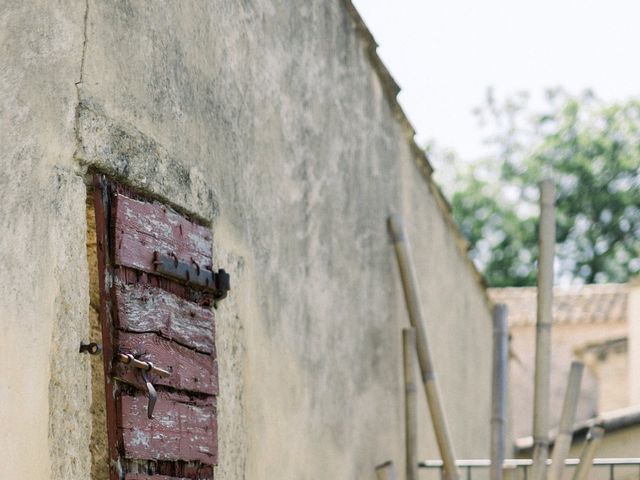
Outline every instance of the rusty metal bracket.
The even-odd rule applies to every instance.
[[[139,369],[147,390],[148,402],[147,415],[149,419],[153,419],[153,412],[157,399],[157,393],[155,388],[149,378],[148,374],[153,374],[164,377],[169,376],[172,372],[156,367],[153,363],[142,361],[137,359],[131,354],[124,354],[120,353],[116,355],[116,360],[122,363],[133,366],[134,368]]]
[[[180,261],[175,255],[165,255],[156,251],[154,254],[154,266],[157,273],[162,275],[205,290],[213,292],[215,300],[221,300],[225,298],[230,288],[230,276],[223,268],[215,272],[208,268],[202,267],[193,260],[189,263]]]
[[[131,354],[126,354],[120,353],[116,355],[116,360],[121,363],[125,364],[130,365],[140,370],[152,373],[161,377],[166,377],[171,375],[171,372],[157,367],[151,362],[142,361],[136,358]]]
[[[96,355],[102,352],[102,345],[98,343],[93,342],[89,343],[81,342],[79,350],[79,353],[88,353],[91,355]]]
[[[157,393],[155,389],[148,376],[146,371],[142,371],[141,374],[146,386],[148,398],[148,402],[147,415],[149,419],[153,419],[153,412],[157,399]]]

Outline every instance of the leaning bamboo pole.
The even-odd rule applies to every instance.
[[[535,372],[533,427],[534,448],[533,453],[532,480],[545,480],[549,445],[549,403],[550,381],[550,358],[553,292],[553,270],[555,235],[555,217],[554,204],[555,190],[554,186],[548,179],[540,184],[540,211],[537,305]]]
[[[561,480],[565,461],[569,452],[572,440],[573,428],[580,390],[580,386],[584,368],[584,363],[577,361],[572,362],[567,384],[558,432],[554,444],[551,467],[550,465],[547,480]]]
[[[401,218],[396,215],[391,215],[388,220],[390,232],[393,240],[405,296],[410,322],[416,331],[418,361],[438,447],[443,461],[443,480],[458,480],[459,476],[444,411],[428,344],[421,301],[418,291],[417,280],[408,243]]]
[[[596,451],[602,440],[605,432],[604,426],[599,425],[595,425],[590,428],[580,459],[580,461],[574,473],[573,480],[586,480],[590,471]]]
[[[416,338],[414,328],[405,328],[403,331],[403,356],[405,395],[405,437],[406,459],[406,480],[418,480],[417,457],[417,391],[415,380],[416,364],[415,366]]]
[[[491,433],[491,446],[490,457],[491,461],[490,472],[490,480],[502,480],[503,474],[503,465],[505,454],[506,401],[507,391],[508,345],[507,306],[503,304],[498,304],[494,307],[493,316],[493,375],[492,398]]]

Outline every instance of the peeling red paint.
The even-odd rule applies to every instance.
[[[213,480],[213,465],[217,464],[217,426],[215,400],[218,390],[214,316],[210,308],[212,296],[154,273],[154,251],[171,254],[183,261],[193,261],[204,267],[212,267],[212,236],[208,229],[156,201],[147,200],[97,174],[94,180],[101,288],[101,318],[103,332],[108,430],[111,465],[123,465],[126,480]],[[111,360],[116,353],[127,353],[172,373],[164,378],[149,376],[159,394],[152,420],[147,417],[147,399],[141,373],[134,368]],[[119,480],[121,474],[112,467],[110,480]]]
[[[215,349],[214,340],[214,329],[213,314],[210,309],[199,306],[166,291],[160,288],[142,284],[124,284],[115,290],[118,313],[118,328],[130,332],[154,332],[165,338],[207,354],[214,354]]]

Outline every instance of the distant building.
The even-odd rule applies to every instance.
[[[640,312],[637,307],[640,296],[640,285],[630,284],[598,284],[570,287],[555,287],[554,292],[551,371],[550,428],[557,428],[570,364],[573,359],[580,359],[586,364],[576,421],[583,421],[602,413],[627,407],[640,403],[640,384],[631,366],[638,364]],[[495,303],[504,303],[508,306],[511,341],[510,382],[512,420],[514,438],[522,438],[531,435],[532,421],[536,318],[536,287],[489,289],[489,295]]]
[[[606,412],[599,415],[598,421],[605,429],[605,434],[596,452],[596,457],[603,459],[616,458],[620,459],[637,457],[640,450],[640,405],[633,406]],[[598,466],[593,465],[589,478],[593,480],[608,480],[613,479],[638,480],[638,465],[619,465],[615,467],[615,476],[611,475],[610,465],[604,465]],[[594,422],[593,420],[577,422],[574,427],[573,442],[568,457],[573,459],[580,458],[589,431]],[[515,456],[522,458],[532,458],[533,440],[531,436],[515,440]],[[552,432],[550,439],[552,448],[555,442],[555,432]],[[574,467],[566,467],[568,472],[572,471]],[[513,480],[519,478],[514,476]]]

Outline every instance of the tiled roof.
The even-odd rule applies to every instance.
[[[553,324],[582,323],[627,322],[627,299],[629,287],[627,284],[593,284],[568,287],[554,287]],[[488,289],[489,296],[494,303],[505,303],[508,308],[509,326],[536,325],[536,287],[514,287],[512,288],[492,288]]]

